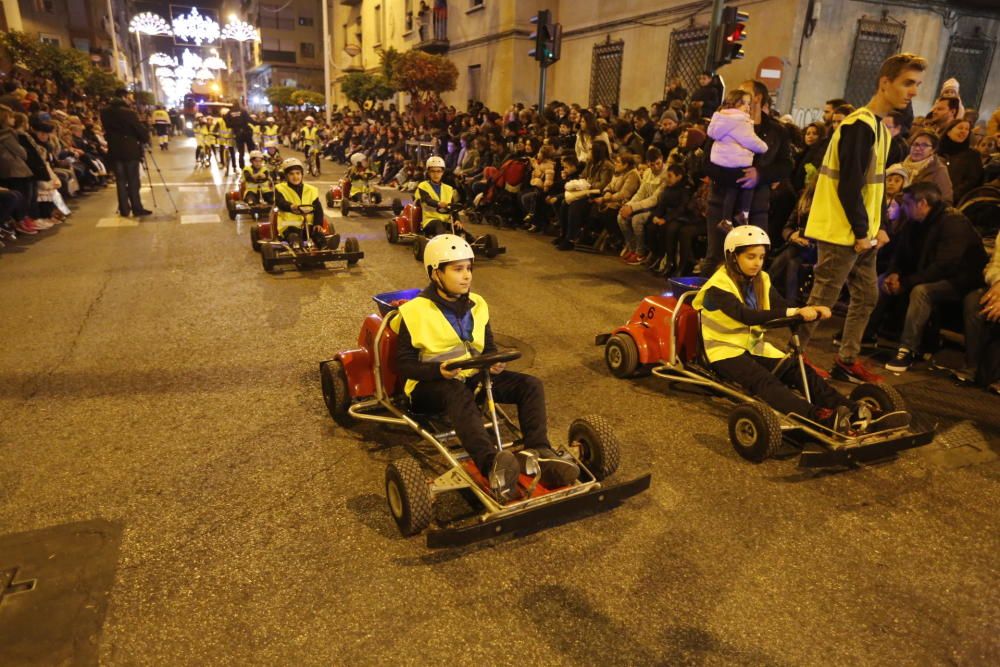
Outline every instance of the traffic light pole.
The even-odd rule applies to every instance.
[[[549,64],[543,61],[540,64],[539,95],[538,112],[541,114],[545,106],[546,92],[546,80],[548,65]]]
[[[713,0],[711,23],[708,34],[708,42],[705,60],[705,71],[714,74],[716,73],[715,60],[716,62],[716,54],[718,50],[719,28],[722,22],[722,18],[725,2],[725,0]]]

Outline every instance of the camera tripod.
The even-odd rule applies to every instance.
[[[175,216],[179,211],[170,189],[166,182],[162,173],[156,161],[150,145],[145,145],[145,153],[143,157],[143,163],[149,182],[154,209],[158,207],[156,200],[154,187],[151,174],[146,157],[148,155],[149,160],[152,161],[170,202],[174,209]]]

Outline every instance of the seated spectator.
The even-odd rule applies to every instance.
[[[960,381],[985,387],[993,394],[1000,395],[1000,254],[995,248],[992,257],[984,271],[985,285],[971,291],[966,297],[964,303],[965,355],[965,367],[955,374]]]
[[[909,174],[901,164],[893,164],[886,170],[885,183],[885,220],[883,227],[889,237],[889,241],[878,249],[877,271],[880,276],[886,273],[895,250],[896,240],[906,221],[901,204],[902,192],[909,184]]]
[[[961,202],[966,193],[982,184],[984,171],[983,166],[979,153],[970,147],[969,143],[972,125],[968,120],[960,119],[949,124],[941,138],[937,154],[947,167],[950,180],[953,187],[953,200],[956,205]]]
[[[897,306],[901,311],[905,305],[905,316],[898,350],[893,359],[886,364],[886,369],[896,373],[906,372],[920,353],[927,325],[944,303],[962,303],[967,293],[979,286],[987,259],[981,238],[967,218],[946,204],[938,187],[932,182],[913,183],[903,191],[902,208],[907,221],[899,236],[888,274],[882,282],[879,301],[869,323],[869,333],[877,333],[882,319]]]
[[[651,222],[646,228],[649,237],[648,242],[650,259],[644,264],[656,275],[665,276],[671,273],[675,267],[693,263],[690,247],[680,249],[680,259],[678,259],[681,231],[684,226],[693,226],[688,213],[688,205],[690,194],[684,167],[677,163],[666,167],[666,184],[653,211]]]
[[[528,228],[532,227],[535,216],[538,208],[538,204],[552,188],[555,182],[556,165],[555,160],[556,152],[552,146],[543,146],[531,160],[531,176],[528,187],[523,190],[519,196],[521,209],[523,213],[523,225]]]
[[[951,180],[946,165],[935,155],[939,145],[938,135],[929,130],[922,129],[916,131],[911,138],[910,149],[910,154],[902,164],[909,174],[911,184],[926,182],[932,182],[937,186],[945,203],[949,205],[953,203],[953,190]]]
[[[624,238],[624,245],[621,255],[627,264],[638,265],[649,259],[646,247],[644,228],[666,185],[666,174],[663,153],[655,146],[651,146],[646,153],[646,170],[642,175],[638,191],[618,212],[618,224]]]
[[[814,264],[816,260],[816,244],[805,237],[804,232],[815,190],[815,180],[807,185],[780,234],[787,244],[779,252],[772,263],[769,272],[776,288],[794,308],[804,305],[808,295],[801,293],[799,277],[803,264]]]
[[[603,251],[607,245],[619,246],[618,237],[620,233],[617,221],[619,209],[637,192],[640,182],[640,175],[636,168],[637,160],[635,155],[628,153],[620,153],[613,159],[613,174],[609,183],[593,201],[589,217],[576,245],[593,245],[596,250]]]
[[[558,238],[553,242],[559,250],[573,250],[577,240],[586,222],[591,205],[591,197],[600,194],[604,187],[610,183],[614,170],[607,147],[603,142],[598,142],[593,145],[591,160],[575,180],[566,182],[563,205],[559,209],[560,226],[561,232]]]

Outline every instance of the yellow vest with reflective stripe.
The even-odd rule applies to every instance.
[[[485,345],[485,332],[489,317],[488,306],[482,297],[471,292],[468,297],[472,302],[471,315],[473,320],[472,341],[462,341],[452,325],[433,301],[425,297],[419,296],[400,306],[399,312],[411,336],[412,345],[419,350],[420,360],[439,364],[446,361],[467,359],[481,354]],[[418,382],[408,378],[404,390],[409,396]],[[459,377],[466,378],[474,376],[478,371],[473,368],[461,372]],[[398,320],[392,323],[392,327],[398,334],[399,326]]]
[[[267,176],[268,172],[267,167],[262,165],[259,170],[254,170],[252,165],[246,165],[243,170],[243,176],[247,191],[248,190],[256,191],[259,187],[262,192],[271,192],[271,183]],[[260,179],[259,183],[255,182],[255,179]]]
[[[279,183],[275,188],[290,205],[311,205],[318,198],[319,193],[316,187],[303,183],[301,199],[288,183]],[[277,217],[278,234],[282,233],[289,227],[304,227],[304,216],[295,213],[278,210]]]
[[[206,146],[210,146],[215,145],[215,139],[212,128],[207,124],[201,124],[196,128],[196,133],[199,145]]]
[[[162,123],[171,124],[171,120],[168,112],[164,110],[154,110],[152,114],[152,119],[154,123]]]
[[[435,204],[450,204],[453,199],[455,190],[449,185],[443,182],[440,184],[441,192],[440,198],[435,194],[434,189],[429,180],[424,180],[418,186],[418,190],[422,191],[427,196],[429,200]],[[421,206],[422,222],[422,226],[426,226],[427,224],[438,220],[446,222],[450,222],[450,214],[440,212],[435,208],[425,206]]]
[[[231,128],[229,128],[224,119],[220,118],[215,122],[215,134],[218,136],[219,142],[223,144],[231,142],[233,138],[233,134]]]
[[[302,127],[301,133],[302,137],[305,141],[311,142],[315,142],[318,137],[318,128],[314,126],[310,127]]]
[[[701,313],[701,331],[706,355],[711,363],[739,356],[748,352],[752,355],[773,358],[781,358],[785,356],[779,349],[764,340],[764,330],[759,327],[751,327],[728,316],[721,310],[709,310],[704,307],[704,299],[708,289],[715,287],[737,296],[741,302],[745,302],[743,294],[722,266],[703,286],[691,305]],[[762,271],[761,275],[764,291],[762,310],[769,309],[770,278],[767,273]]]
[[[262,129],[261,129],[263,141],[276,141],[278,137],[279,131],[279,126],[276,124],[272,125],[268,125],[262,126]]]
[[[838,147],[842,128],[853,123],[860,122],[867,124],[875,134],[875,142],[861,194],[868,217],[868,239],[874,239],[881,224],[882,209],[884,202],[885,168],[889,150],[890,139],[888,131],[868,107],[861,107],[846,117],[834,134],[827,148],[817,181],[815,192],[804,235],[812,239],[845,246],[853,246],[856,239],[838,194],[840,171]]]

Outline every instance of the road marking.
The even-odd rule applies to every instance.
[[[221,222],[220,216],[217,214],[194,214],[190,215],[181,215],[181,224],[192,224],[213,223],[217,223]]]
[[[139,226],[139,222],[137,220],[117,216],[113,217],[101,218],[95,227],[101,228],[124,227],[134,227]]]
[[[180,192],[204,192],[208,191],[209,187],[207,186],[180,186],[179,189]]]

